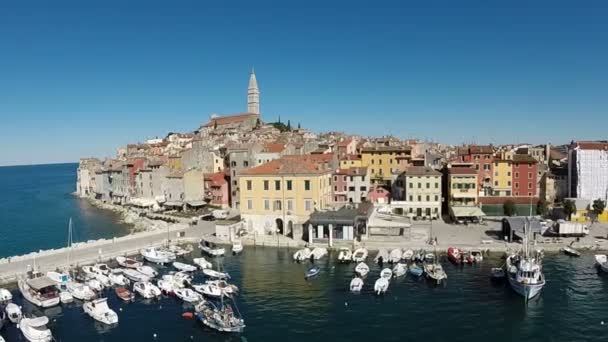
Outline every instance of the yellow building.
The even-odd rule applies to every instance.
[[[169,156],[168,158],[167,165],[171,170],[175,170],[175,171],[183,169],[182,168],[182,164],[181,157],[179,156],[175,155],[173,156]]]
[[[309,160],[305,160],[305,155],[300,158],[281,158],[241,172],[238,179],[240,192],[240,210],[248,230],[263,234],[278,232],[285,235],[293,236],[293,225],[302,224],[308,220],[312,212],[329,208],[331,201],[331,170]]]
[[[354,155],[346,155],[345,158],[344,158],[339,161],[340,167],[338,168],[343,169],[348,169],[353,167],[358,168],[362,167],[362,161],[361,157]]]
[[[411,159],[411,148],[402,146],[380,146],[376,147],[366,147],[361,150],[361,163],[360,167],[367,167],[369,171],[373,183],[383,183],[390,186],[394,173],[398,173],[406,169]]]
[[[213,173],[222,171],[223,169],[224,171],[224,160],[219,154],[219,152],[211,152],[211,154],[213,161]]]
[[[476,217],[480,217],[485,215],[482,210],[478,207],[478,200],[477,181],[478,173],[475,169],[468,167],[451,167],[448,171],[448,182],[447,186],[448,192],[448,199],[450,215],[453,219],[458,219]]]
[[[511,160],[495,160],[493,167],[493,196],[512,196],[512,167]]]

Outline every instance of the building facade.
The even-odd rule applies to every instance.
[[[512,173],[513,177],[512,182],[513,186],[512,191],[513,196],[536,197],[538,194],[537,182],[538,178],[538,163],[536,159],[526,154],[514,154],[512,162]]]
[[[381,184],[390,187],[393,178],[393,174],[405,170],[409,164],[411,157],[411,150],[409,147],[399,146],[377,146],[375,147],[366,147],[361,150],[361,166],[368,168],[372,183],[377,184]]]
[[[351,168],[338,170],[333,176],[334,181],[333,184],[333,203],[343,204],[348,203],[358,204],[367,200],[367,195],[370,189],[370,178],[367,171],[367,168],[361,167],[359,168],[353,167]]]
[[[586,142],[580,141],[571,145],[568,152],[568,177],[569,197],[594,201],[592,200],[601,199],[605,201],[608,199],[608,142]]]
[[[411,166],[398,177],[402,184],[404,189],[403,198],[405,202],[405,211],[415,217],[422,218],[440,218],[442,213],[441,209],[442,203],[442,187],[441,182],[442,174],[429,167],[419,166]]]

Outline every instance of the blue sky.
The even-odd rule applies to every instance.
[[[236,113],[246,110],[246,90],[249,70],[254,65],[260,86],[263,118],[268,121],[281,117],[316,131],[340,130],[359,134],[427,138],[448,143],[567,142],[573,139],[606,139],[608,124],[608,2],[513,1],[507,4],[489,1],[274,1],[215,2],[197,1],[58,1],[4,1],[0,5],[0,165],[75,161],[81,156],[110,156],[118,146],[177,131],[190,131],[206,121],[211,113]]]

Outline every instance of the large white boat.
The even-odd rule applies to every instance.
[[[236,285],[232,284],[229,283],[224,280],[209,280],[205,283],[214,285],[220,288],[225,296],[230,296],[238,294],[239,289]]]
[[[352,260],[355,262],[363,262],[367,259],[368,255],[369,254],[367,249],[362,247],[355,250],[352,255]]]
[[[135,260],[136,259],[119,256],[115,258],[117,262],[120,266],[127,268],[135,269],[138,267],[143,266],[143,262]]]
[[[192,287],[194,290],[206,296],[213,297],[219,297],[223,295],[222,289],[217,286],[213,284],[206,283],[204,284],[193,284]]]
[[[239,240],[234,240],[232,246],[232,251],[234,255],[241,253],[243,250],[243,245],[241,241]]]
[[[53,340],[52,332],[46,326],[49,322],[48,317],[44,316],[33,318],[22,318],[19,324],[19,328],[26,339],[31,342],[49,342]]]
[[[150,277],[147,276],[133,269],[126,269],[123,271],[123,275],[124,275],[130,280],[134,282],[146,282],[150,280]]]
[[[157,276],[158,275],[158,271],[152,267],[148,266],[141,266],[136,269],[139,273],[140,273],[144,275],[149,278],[153,278]]]
[[[403,253],[402,249],[398,248],[394,248],[396,249],[391,250],[388,261],[390,263],[397,263],[401,260]]]
[[[84,284],[72,281],[67,283],[66,287],[69,292],[74,298],[85,301],[91,300],[95,298],[96,294],[89,286]]]
[[[37,272],[29,272],[24,278],[19,279],[18,286],[23,296],[26,300],[39,307],[46,308],[60,304],[60,298],[58,288],[57,290],[55,281]]]
[[[108,265],[103,263],[98,263],[100,264],[95,264],[92,268],[93,272],[99,273],[107,276],[108,275],[112,272],[112,270]]]
[[[595,255],[596,265],[598,267],[604,272],[608,272],[608,257],[605,255]]]
[[[161,264],[170,263],[176,259],[176,255],[168,251],[162,250],[155,248],[150,247],[140,250],[140,254],[144,257],[144,259],[152,263]]]
[[[210,241],[202,239],[199,243],[199,247],[201,251],[211,256],[221,256],[225,255],[225,249]]]
[[[114,269],[116,270],[112,270],[112,271],[108,276],[113,285],[122,286],[126,286],[130,284],[130,280],[123,274],[122,275],[123,270],[121,269]]]
[[[96,320],[102,323],[110,325],[118,323],[118,316],[115,311],[109,308],[107,304],[107,298],[100,298],[92,301],[86,302],[83,306],[84,311],[90,316]]]
[[[309,248],[305,248],[297,251],[293,254],[293,257],[294,261],[306,261],[304,260],[310,259],[311,251]]]
[[[506,260],[506,265],[507,275],[511,288],[517,293],[522,296],[527,300],[532,299],[540,293],[546,282],[542,269],[542,253],[534,250],[530,243],[530,237],[531,231],[528,223],[524,227],[524,235],[522,249],[519,253],[509,255]]]
[[[350,262],[352,259],[352,253],[349,247],[343,247],[339,249],[338,259],[339,261],[344,263],[346,262]]]
[[[159,297],[161,294],[161,292],[159,288],[149,282],[136,282],[133,287],[134,292],[138,293],[138,294],[147,299]]]

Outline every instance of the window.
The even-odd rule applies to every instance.
[[[498,167],[498,162],[495,162],[495,167]]]
[[[312,205],[311,200],[305,200],[305,211],[311,211]]]
[[[243,167],[248,167],[249,165],[248,161],[243,161]]]
[[[374,159],[371,159],[371,164],[374,165],[375,163]]]
[[[495,183],[495,186],[498,186],[498,181],[493,182]]]
[[[430,183],[426,183],[426,188],[429,189],[430,189]]]
[[[489,154],[488,156],[487,154],[484,158],[484,159],[489,160],[490,158]]]
[[[497,177],[499,175],[498,172],[495,172],[495,177]]]
[[[253,201],[250,199],[248,199],[247,202],[247,208],[250,210],[252,210],[253,206]]]
[[[382,165],[382,159],[379,159],[379,165]]]
[[[528,163],[528,167],[532,167],[532,163]]]
[[[486,171],[490,171],[491,167],[491,165],[487,164],[484,165],[484,170]]]
[[[439,188],[439,184],[437,181],[435,184],[435,189],[438,189]]]
[[[362,181],[365,181],[365,178],[367,177],[363,176],[361,178]]]
[[[267,190],[265,191],[269,190],[269,182],[268,180],[264,180],[263,182],[264,186],[264,190]]]
[[[475,164],[475,168],[476,170],[480,170],[480,168],[479,164]]]
[[[413,201],[413,197],[411,194],[409,197],[409,201]]]
[[[390,161],[390,164],[393,164],[393,159],[390,159],[389,163]]]
[[[264,202],[264,209],[266,210],[270,210],[270,201],[267,199],[265,199]]]
[[[508,181],[508,186],[511,186],[512,185],[511,181]]]
[[[515,172],[515,178],[519,178],[519,172]]]
[[[531,194],[529,191],[528,196],[532,196],[532,192]]]
[[[350,182],[353,182],[353,176],[350,176]]]
[[[357,187],[352,186],[348,188],[349,191],[353,191],[354,192],[356,188]]]
[[[277,191],[281,189],[281,182],[279,180],[275,180],[275,190],[277,190]]]
[[[528,172],[528,179],[532,179],[532,173],[530,172]]]
[[[507,172],[507,176],[511,177],[509,176],[511,176],[511,172],[509,172],[511,171]]]
[[[379,169],[379,174],[382,175],[383,174],[383,170],[381,169]]]
[[[435,195],[435,200],[436,202],[439,201],[439,196],[437,195]]]
[[[506,196],[511,196],[511,191],[509,190],[506,191]]]
[[[338,187],[336,186],[334,186],[334,191],[338,191]]]
[[[306,191],[310,191],[310,180],[305,180],[304,182],[304,186]]]
[[[410,207],[409,210],[410,213],[413,213],[413,208]]]
[[[428,194],[426,197],[426,201],[429,202],[430,201],[430,197]]]
[[[337,176],[334,176],[334,181],[337,181]]]
[[[417,197],[419,202],[423,201],[422,200],[422,196],[421,195],[417,195],[419,196]]]
[[[275,200],[273,204],[273,210],[282,210],[282,204],[280,200]]]
[[[422,183],[418,182],[420,183],[417,183],[418,185],[419,190],[421,187],[422,189]]]
[[[528,184],[528,189],[532,189],[532,184],[530,181]]]
[[[360,191],[366,191],[367,190],[366,186],[361,186],[360,189]]]
[[[292,189],[292,180],[287,180],[286,182],[288,192],[289,191],[293,190]]]
[[[246,185],[247,189],[248,190],[252,190],[252,182],[251,180],[247,180],[246,182],[247,186]]]
[[[347,179],[347,177],[345,176],[343,176],[343,181],[346,181]]]
[[[515,184],[515,188],[518,189],[519,188],[519,184],[517,181]]]
[[[347,191],[347,187],[345,186],[343,186],[343,191]]]
[[[409,184],[409,188],[412,189],[413,188],[413,184],[411,181]]]
[[[479,160],[481,158],[477,155],[475,155],[474,158],[475,160]]]
[[[236,161],[232,161],[231,163],[231,167],[236,167]]]

